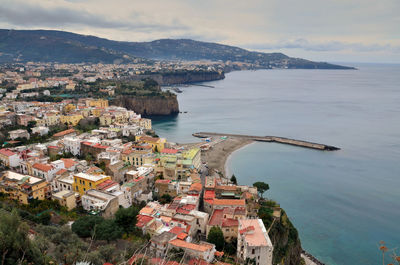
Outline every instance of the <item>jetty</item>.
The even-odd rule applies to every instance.
[[[340,148],[334,146],[323,144],[306,141],[287,138],[283,137],[273,136],[256,136],[236,134],[229,134],[210,132],[200,132],[191,134],[195,137],[202,138],[218,137],[222,137],[227,136],[225,137],[241,138],[255,141],[264,142],[273,142],[285,144],[302,147],[319,150],[328,151],[333,151],[340,150]]]

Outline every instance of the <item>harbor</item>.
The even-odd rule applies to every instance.
[[[317,143],[306,141],[287,138],[283,137],[273,136],[256,136],[236,134],[227,134],[211,132],[200,132],[191,134],[195,137],[201,138],[218,137],[225,137],[238,138],[255,141],[266,142],[273,142],[291,145],[296,146],[313,149],[325,151],[333,151],[340,150],[340,148],[335,146]]]

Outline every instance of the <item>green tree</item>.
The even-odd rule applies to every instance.
[[[43,264],[43,256],[40,251],[40,250],[28,237],[29,226],[25,223],[21,221],[19,216],[16,210],[13,210],[11,213],[1,209],[0,210],[0,264],[4,265],[21,264]]]
[[[231,178],[230,177],[230,181],[234,184],[237,185],[237,180],[234,174],[233,174]]]
[[[263,195],[268,189],[269,191],[269,184],[268,184],[264,182],[256,182],[252,185],[255,187],[256,187],[258,192],[261,198],[262,197],[263,199]]]
[[[105,240],[107,240],[107,242],[121,238],[123,232],[122,228],[118,226],[114,220],[111,220],[107,219],[109,220],[104,220],[96,226],[95,235],[96,239]]]
[[[159,201],[161,204],[164,204],[172,202],[172,198],[169,194],[166,194],[162,195]]]
[[[134,206],[130,206],[129,208],[121,208],[116,212],[115,217],[115,221],[118,226],[123,229],[124,232],[129,233],[133,231],[135,227],[137,219],[136,220],[137,213],[138,215],[139,210],[138,208]]]
[[[215,244],[216,248],[218,251],[222,251],[224,247],[225,242],[224,238],[223,233],[220,227],[216,226],[213,226],[210,230],[207,238],[207,242],[214,244]]]
[[[92,236],[96,226],[97,226],[104,221],[104,218],[103,218],[99,216],[85,216],[78,219],[73,223],[71,227],[72,231],[78,235],[80,237],[88,237]],[[97,230],[96,228],[96,232],[97,234]]]
[[[37,218],[38,222],[44,225],[49,225],[50,223],[51,218],[51,214],[48,212],[44,212],[44,213],[38,216]]]

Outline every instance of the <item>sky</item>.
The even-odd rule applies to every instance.
[[[149,41],[162,38],[188,38],[237,46],[247,49],[268,52],[282,52],[290,56],[320,61],[337,62],[379,62],[400,63],[400,0],[139,0],[0,0],[0,28],[11,29],[49,29],[60,30],[124,41]]]

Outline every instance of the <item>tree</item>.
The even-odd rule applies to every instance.
[[[105,219],[99,216],[85,216],[78,219],[73,223],[71,227],[72,231],[78,235],[80,237],[88,237],[92,236],[96,226],[103,222],[104,220]],[[96,232],[97,234],[97,230],[96,228]]]
[[[45,212],[41,214],[37,217],[38,222],[44,225],[49,225],[50,223],[51,218],[51,214],[49,212]]]
[[[137,219],[136,220],[137,213],[138,215],[139,210],[138,208],[134,206],[130,206],[129,208],[121,208],[116,212],[115,217],[115,221],[118,226],[124,230],[124,232],[129,233],[133,231],[135,227]]]
[[[230,181],[234,184],[237,185],[237,180],[234,174],[233,174],[231,178],[230,177]]]
[[[214,244],[215,244],[216,248],[218,251],[222,251],[224,247],[225,242],[224,238],[223,233],[220,227],[216,226],[213,226],[210,230],[210,231],[207,238],[207,242]]]
[[[252,185],[255,187],[256,187],[258,192],[261,198],[262,197],[263,199],[263,195],[268,189],[269,191],[269,184],[268,184],[264,182],[256,182]]]
[[[169,194],[166,194],[162,195],[159,201],[161,204],[164,204],[172,202],[172,198]]]
[[[0,264],[4,265],[13,264],[43,264],[42,255],[39,248],[30,240],[28,236],[29,226],[25,223],[21,221],[19,216],[16,210],[13,210],[11,213],[7,211],[0,209]]]
[[[118,226],[114,220],[103,220],[103,221],[99,223],[96,227],[95,234],[95,238],[102,240],[107,240],[107,242],[114,240],[115,240],[121,237],[123,232],[122,228]]]

